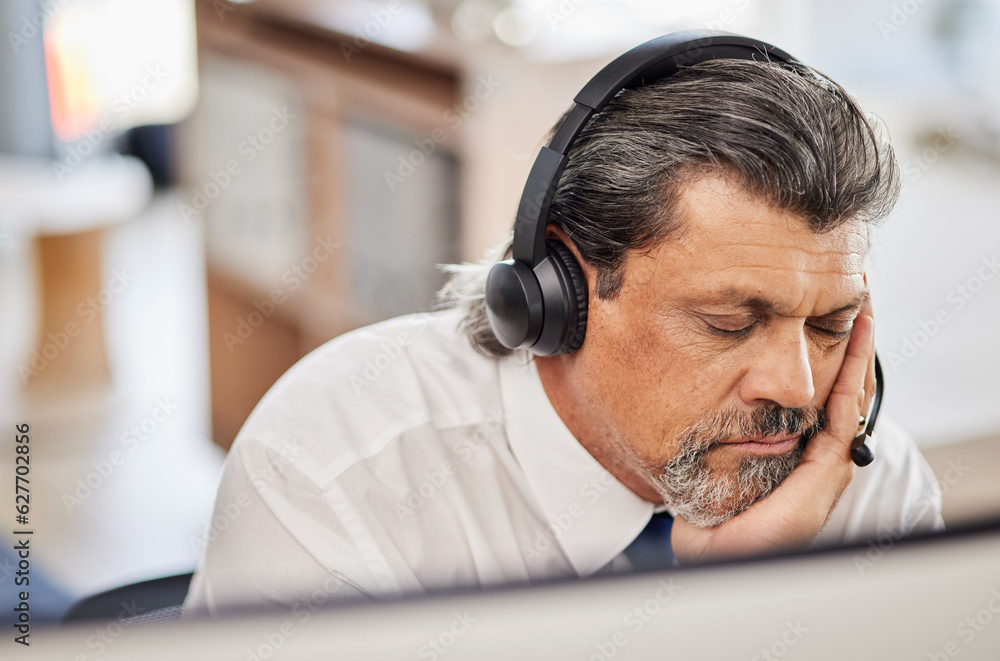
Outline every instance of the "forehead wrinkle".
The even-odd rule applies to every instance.
[[[869,247],[866,233],[854,222],[849,222],[825,232],[816,232],[806,225],[804,220],[796,218],[784,218],[777,214],[758,222],[750,223],[722,221],[718,218],[704,220],[698,237],[719,249],[742,249],[756,247],[771,249],[778,248],[795,250],[814,255],[822,255],[828,253],[866,253]]]
[[[705,276],[710,275],[723,274],[729,271],[757,270],[783,272],[793,271],[798,275],[829,275],[833,274],[851,277],[861,276],[864,272],[851,270],[847,268],[837,271],[832,271],[828,269],[815,270],[800,268],[790,268],[786,266],[775,266],[770,264],[750,265],[741,264],[720,267],[704,273]]]
[[[807,219],[758,197],[727,177],[710,175],[698,178],[682,190],[675,208],[684,225],[698,227],[711,233],[727,228],[731,229],[710,241],[719,249],[727,246],[738,247],[742,244],[731,241],[742,231],[750,235],[739,239],[746,248],[755,245],[768,248],[781,247],[796,248],[812,254],[822,254],[831,250],[829,243],[824,244],[833,234],[832,241],[842,247],[859,239],[864,246],[862,254],[867,251],[870,238],[868,224],[854,219],[846,219],[829,231],[817,232],[810,227]],[[808,248],[802,244],[801,237],[806,237],[805,243],[813,244]],[[784,237],[776,237],[774,231],[778,228]],[[779,244],[774,241],[778,238],[785,238]]]
[[[846,256],[867,254],[867,244],[862,250],[845,244],[854,243],[849,236],[834,241],[835,245],[825,244],[819,241],[803,242],[792,236],[772,236],[747,237],[736,240],[717,240],[711,249],[718,251],[742,251],[753,248],[793,250],[817,257],[828,256],[833,254]]]
[[[770,311],[783,316],[795,316],[778,301],[767,298],[758,294],[752,294],[737,287],[730,287],[708,297],[712,303],[731,303],[737,307],[750,309],[756,311]],[[822,314],[809,315],[810,318],[820,318],[832,316],[845,311],[861,309],[870,297],[870,291],[866,288],[846,304]]]
[[[862,272],[869,246],[850,233],[829,239],[821,235],[814,235],[806,240],[783,233],[761,231],[752,236],[734,236],[730,233],[721,236],[701,235],[697,241],[689,240],[678,242],[675,247],[686,260],[696,260],[692,265],[697,269],[699,264],[705,267],[718,266],[705,274],[733,268],[740,268],[794,271],[802,275],[812,275],[826,273],[854,274],[854,268]]]

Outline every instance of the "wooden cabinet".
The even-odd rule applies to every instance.
[[[228,448],[249,412],[274,381],[304,354],[342,332],[398,314],[429,309],[442,279],[434,264],[460,259],[459,134],[450,132],[440,139],[461,87],[458,72],[434,62],[402,57],[373,45],[348,62],[336,36],[286,21],[280,13],[250,7],[220,13],[213,2],[198,2],[201,90],[198,109],[181,130],[182,219],[203,224],[207,259],[213,437],[218,444]]]

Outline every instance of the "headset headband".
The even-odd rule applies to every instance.
[[[593,77],[574,99],[575,104],[557,128],[547,146],[542,147],[530,171],[517,211],[511,259],[500,262],[492,267],[486,283],[486,310],[493,331],[500,343],[509,348],[527,348],[537,355],[548,356],[576,351],[583,344],[587,321],[587,286],[583,273],[571,252],[558,241],[544,241],[550,204],[568,159],[568,153],[586,123],[623,89],[638,87],[671,76],[683,67],[718,59],[762,60],[796,64],[796,59],[770,44],[727,33],[707,31],[684,31],[663,36],[640,45],[614,60]],[[867,424],[854,439],[851,455],[856,465],[863,466],[874,460],[875,438],[874,431],[881,404],[883,390],[881,364],[875,355],[876,390],[865,420]]]
[[[590,80],[574,99],[575,104],[553,135],[547,146],[543,146],[530,171],[517,211],[513,244],[513,259],[524,262],[534,269],[546,255],[545,235],[549,206],[566,163],[569,150],[586,123],[623,89],[638,87],[672,75],[682,67],[717,59],[735,59],[792,62],[797,61],[783,51],[767,43],[723,32],[694,30],[672,33],[641,44],[612,61]]]

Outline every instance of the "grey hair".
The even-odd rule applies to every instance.
[[[574,144],[551,205],[548,220],[563,229],[598,275],[594,294],[612,300],[622,288],[627,252],[648,249],[672,236],[682,226],[675,207],[685,181],[711,173],[726,175],[771,205],[799,216],[817,233],[829,231],[852,219],[871,224],[885,218],[895,204],[900,188],[899,167],[882,123],[868,116],[841,86],[806,65],[736,60],[715,60],[685,68],[671,77],[640,88],[624,90],[587,124]],[[478,264],[444,266],[450,277],[438,296],[442,306],[460,308],[464,314],[461,329],[480,353],[497,359],[513,353],[498,342],[486,318],[484,291],[489,267],[510,255],[512,235]]]

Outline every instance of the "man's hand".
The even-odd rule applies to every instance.
[[[827,427],[807,443],[798,466],[772,493],[728,521],[714,528],[704,529],[692,525],[681,517],[676,517],[672,528],[671,539],[674,554],[680,562],[695,562],[718,558],[760,554],[806,547],[825,524],[852,478],[854,467],[850,454],[853,440],[857,436],[859,416],[865,415],[874,392],[874,323],[869,303],[855,319],[845,358],[826,405]]]

